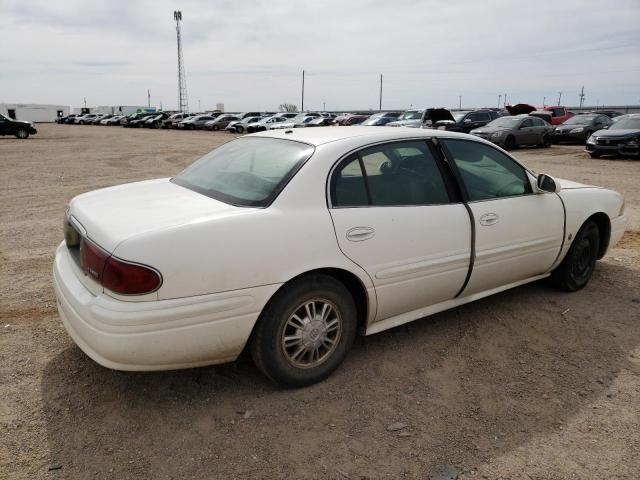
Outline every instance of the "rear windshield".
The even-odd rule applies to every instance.
[[[171,180],[175,183],[213,198],[234,205],[241,206],[264,207],[270,204],[302,165],[314,153],[314,146],[294,141],[270,138],[252,138],[246,137],[229,142],[212,151],[191,165]]]
[[[502,117],[492,121],[486,126],[493,127],[515,128],[522,120],[522,118],[513,116],[511,117]]]
[[[569,125],[587,125],[591,123],[595,118],[597,116],[593,115],[578,115],[570,118],[564,122],[564,124]]]

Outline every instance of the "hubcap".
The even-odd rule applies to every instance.
[[[584,238],[580,243],[577,250],[576,255],[576,260],[574,266],[573,272],[577,277],[581,278],[587,275],[590,269],[591,265],[591,260],[592,254],[591,243],[588,238]]]
[[[313,299],[300,304],[287,321],[283,330],[281,344],[286,358],[294,366],[300,368],[311,368],[319,365],[329,358],[337,346],[341,335],[342,320],[336,306],[331,302],[325,299]]]

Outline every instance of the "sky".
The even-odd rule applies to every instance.
[[[190,111],[203,111],[223,102],[227,111],[276,110],[281,103],[301,104],[301,70],[306,70],[304,109],[350,110],[378,109],[380,78],[383,74],[382,109],[460,106],[464,108],[498,106],[499,95],[507,94],[507,103],[557,104],[560,91],[562,105],[578,106],[580,89],[585,86],[585,105],[640,104],[640,0],[457,0],[223,0],[207,1],[185,0],[0,0],[0,102],[39,103],[82,106],[85,96],[88,105],[147,105],[147,89],[151,90],[151,105],[173,110],[178,106],[176,33],[173,10],[182,10],[183,51]]]

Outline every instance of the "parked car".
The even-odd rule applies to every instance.
[[[562,106],[546,106],[538,108],[527,104],[518,104],[513,106],[506,106],[507,111],[512,115],[527,114],[538,117],[553,125],[558,125],[570,118],[574,114],[564,107]]]
[[[74,123],[76,124],[83,125],[88,124],[92,121],[97,117],[97,114],[87,114],[74,118]]]
[[[163,120],[161,124],[161,128],[173,128],[176,122],[182,121],[183,120],[190,115],[186,113],[176,113],[172,115],[171,115],[167,118]]]
[[[352,115],[343,121],[342,125],[347,126],[357,125],[362,123],[369,118],[369,115]]]
[[[217,117],[216,118],[205,123],[204,129],[216,131],[220,130],[224,130],[231,122],[239,121],[240,119],[238,116],[229,114],[224,114]]]
[[[214,120],[214,117],[207,115],[194,115],[196,116],[189,117],[177,123],[179,129],[189,130],[202,129],[208,121]]]
[[[238,138],[210,152],[175,177],[131,183],[82,194],[71,200],[65,218],[65,239],[56,250],[52,279],[62,322],[75,343],[96,362],[108,368],[131,371],[176,369],[230,362],[247,349],[260,370],[278,384],[296,388],[325,379],[343,362],[358,332],[369,335],[545,277],[560,290],[575,291],[587,286],[599,259],[622,238],[627,220],[623,196],[616,192],[537,174],[489,142],[468,135],[438,130],[350,127],[263,132]]]
[[[424,114],[425,110],[423,109],[421,110],[408,110],[403,113],[398,120],[388,123],[387,126],[398,127],[412,127],[419,128],[422,124],[422,118]]]
[[[285,122],[281,122],[271,126],[271,129],[284,129],[299,128],[304,127],[313,120],[321,117],[320,115],[312,112],[302,112],[304,113],[299,113],[293,118],[287,119],[289,120]]]
[[[607,128],[613,123],[611,119],[605,115],[593,114],[581,114],[571,117],[562,124],[557,126],[554,130],[552,138],[554,143],[564,142],[579,143],[584,144],[594,131]]]
[[[247,128],[251,123],[255,128],[255,124],[264,118],[261,116],[255,116],[253,117],[246,117],[240,120],[230,122],[225,129],[228,133],[233,133],[242,134],[246,133]]]
[[[32,122],[18,120],[10,118],[0,113],[0,136],[12,135],[19,139],[26,139],[32,134],[37,134],[37,130]]]
[[[110,118],[101,120],[100,124],[103,125],[110,126],[119,125],[121,120],[125,118],[127,116],[123,115],[115,115]]]
[[[143,126],[146,128],[161,128],[162,123],[169,115],[165,113],[161,112],[156,115],[152,116],[153,117],[145,121]]]
[[[100,122],[104,119],[108,119],[113,117],[113,115],[111,114],[98,114],[96,118],[91,121],[90,124],[95,125],[100,125]]]
[[[247,133],[251,133],[268,130],[273,126],[288,121],[288,118],[283,116],[271,116],[273,117],[262,118],[255,123],[247,125]]]
[[[130,123],[141,119],[149,116],[153,115],[154,112],[139,112],[130,115],[126,117],[121,121],[121,125],[125,127],[130,127]]]
[[[628,114],[623,114],[625,115],[616,116],[611,118],[612,122],[615,123],[619,121],[628,117],[630,115]]]
[[[586,112],[587,113],[603,115],[604,115],[610,118],[611,119],[613,119],[617,117],[623,116],[624,114],[620,112],[611,110],[594,110],[596,111]]]
[[[640,158],[640,114],[630,114],[625,118],[613,123],[608,129],[595,131],[588,139],[586,143],[586,150],[592,158],[598,158],[602,155],[616,155]]]
[[[519,115],[517,116],[505,116],[494,120],[485,126],[471,131],[471,134],[489,141],[509,150],[522,145],[534,145],[546,147],[550,146],[552,142],[553,127],[542,119],[537,117],[525,115]]]
[[[310,127],[329,126],[333,124],[334,119],[328,116],[324,116],[316,117],[311,117],[312,119],[303,125],[306,127]]]
[[[128,121],[125,125],[125,127],[132,128],[142,128],[147,120],[154,118],[156,115],[155,113],[153,114],[148,114],[144,116]]]
[[[62,124],[73,123],[73,120],[76,116],[76,114],[71,114],[69,115],[60,117],[56,119],[56,123]]]
[[[480,109],[473,111],[460,111],[451,113],[455,122],[445,126],[446,130],[467,133],[471,132],[471,130],[482,127],[501,116],[500,112],[488,109]]]
[[[393,121],[397,121],[402,114],[401,112],[382,112],[371,115],[369,118],[362,122],[362,125],[369,126],[384,126]]]

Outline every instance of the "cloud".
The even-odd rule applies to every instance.
[[[325,0],[318,2],[287,0],[230,1],[112,0],[78,1],[0,0],[0,25],[4,39],[11,38],[20,48],[1,49],[0,101],[80,104],[85,96],[90,104],[145,104],[147,87],[152,90],[152,100],[168,108],[177,106],[176,37],[173,10],[181,9],[185,67],[190,104],[210,108],[222,101],[228,110],[273,109],[282,102],[300,103],[301,70],[307,73],[305,106],[318,109],[324,101],[331,110],[377,107],[379,74],[384,74],[383,106],[390,107],[457,105],[460,94],[466,106],[496,105],[498,93],[508,93],[510,100],[538,103],[563,91],[568,104],[578,103],[578,92],[584,84],[588,103],[640,103],[637,81],[640,65],[640,5],[637,0],[512,2],[508,0],[461,1],[411,0]]]

